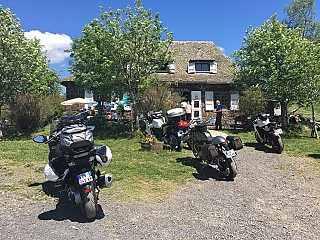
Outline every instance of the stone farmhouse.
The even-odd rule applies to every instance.
[[[192,108],[192,118],[195,119],[201,118],[207,120],[215,116],[213,112],[216,100],[220,100],[224,109],[224,124],[227,125],[234,123],[234,118],[239,106],[239,94],[233,82],[234,76],[236,69],[231,59],[222,52],[213,42],[187,41],[174,41],[170,47],[177,52],[173,61],[168,63],[166,68],[158,71],[156,74],[159,80],[172,83],[172,92],[177,92],[181,94],[186,101],[190,101]],[[62,83],[66,88],[67,99],[78,97],[85,97],[85,92],[79,89],[72,77],[62,78]]]

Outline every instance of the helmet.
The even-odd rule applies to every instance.
[[[53,181],[53,182],[58,180],[59,178],[55,173],[53,169],[51,168],[49,164],[46,164],[45,168],[44,169],[44,174],[47,180],[48,179],[49,181]]]
[[[109,147],[105,146],[101,147],[102,148],[97,149],[97,153],[96,157],[97,163],[101,166],[105,166],[109,165],[112,159],[112,153]]]
[[[49,164],[47,164],[44,169],[44,174],[46,178],[50,181],[54,182],[58,180],[59,178],[59,177],[54,170]],[[69,170],[69,168],[67,168],[67,170],[66,168],[61,176],[63,178],[68,174]]]

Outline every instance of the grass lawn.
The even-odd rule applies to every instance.
[[[102,168],[105,172],[113,174],[116,180],[113,186],[109,189],[101,191],[101,195],[106,194],[108,198],[114,199],[124,202],[156,202],[164,198],[194,179],[194,175],[202,164],[194,159],[191,151],[185,149],[181,152],[173,152],[165,150],[158,154],[157,153],[141,151],[138,140],[118,139],[110,139],[106,140],[95,138],[95,144],[103,144],[109,146],[113,153],[113,159],[111,163],[108,167]],[[30,138],[29,140],[0,141],[0,190],[5,191],[15,191],[20,194],[21,199],[35,199],[39,200],[47,198],[42,189],[41,184],[37,184],[45,181],[43,173],[43,168],[47,162],[47,158],[48,150],[47,145],[34,143]],[[311,166],[307,169],[319,172],[320,164],[320,141],[310,137],[310,132],[306,131],[295,135],[285,134],[284,139],[285,148],[283,154],[292,156],[309,157],[310,159],[307,164]],[[245,132],[238,130],[222,130],[229,135],[236,135],[240,136],[245,144],[250,145],[256,144],[254,137],[253,132]],[[27,186],[36,186],[31,188]]]
[[[166,150],[159,153],[141,151],[138,140],[117,139],[107,140],[103,140],[95,139],[95,144],[101,144],[109,146],[113,153],[113,159],[110,165],[100,169],[115,176],[115,183],[110,189],[102,190],[100,194],[106,194],[111,198],[121,201],[138,202],[136,201],[151,202],[157,201],[170,194],[194,178],[192,174],[196,171],[195,167],[201,164],[195,160],[190,162],[192,155],[191,151],[173,152]],[[23,191],[23,198],[37,198],[46,197],[45,195],[41,196],[41,184],[37,184],[45,181],[43,169],[47,161],[48,147],[44,144],[37,144],[30,140],[19,140],[15,141],[4,141],[0,142],[0,176],[2,176],[2,180],[0,180],[0,190]],[[28,185],[37,186],[25,191]]]

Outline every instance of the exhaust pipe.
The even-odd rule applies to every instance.
[[[107,174],[103,176],[100,176],[97,180],[97,185],[101,188],[110,188],[112,185],[115,179],[114,178],[112,174]]]

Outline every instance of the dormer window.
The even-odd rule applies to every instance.
[[[210,70],[210,63],[206,62],[196,62],[195,65],[195,71],[198,72],[209,72]]]
[[[160,65],[159,70],[158,68],[157,73],[175,73],[175,66],[174,62],[167,62],[164,64]]]
[[[213,60],[190,60],[188,64],[188,73],[217,73],[217,63]]]

